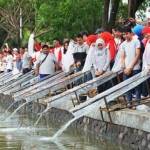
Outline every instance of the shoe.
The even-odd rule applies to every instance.
[[[136,95],[134,94],[132,94],[132,98],[136,98]]]

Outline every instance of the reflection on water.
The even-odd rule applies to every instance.
[[[53,136],[55,132],[60,128],[55,125],[50,125],[50,123],[48,123],[43,119],[38,126],[39,127],[33,127],[34,123],[35,123],[36,119],[31,119],[26,115],[18,115],[18,114],[12,118],[11,119],[4,122],[5,121],[0,121],[0,150],[125,150],[119,146],[114,145],[102,140],[102,141],[95,140],[92,136],[87,136],[80,134],[73,130],[69,129],[70,131],[63,133],[60,138],[56,142],[46,139],[52,136]],[[6,117],[2,115],[4,114],[0,114],[0,119]],[[9,115],[8,113],[7,116]]]

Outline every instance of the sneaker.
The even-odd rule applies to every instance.
[[[132,94],[132,98],[136,98],[136,95],[134,94]]]

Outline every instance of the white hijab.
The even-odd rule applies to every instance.
[[[104,51],[105,53],[106,48],[105,47],[105,43],[103,39],[97,39],[95,43],[95,45],[91,45],[86,59],[82,72],[87,72],[85,71],[91,70],[92,62],[93,59],[95,59],[93,53],[95,53],[95,51],[98,51],[103,53]],[[103,45],[103,49],[100,50],[98,47],[98,44],[102,44]]]
[[[103,39],[97,39],[95,44],[96,48],[96,50],[100,50],[98,46],[100,44],[102,44],[103,48],[104,49],[100,49],[102,50],[100,51],[105,50],[105,43]]]

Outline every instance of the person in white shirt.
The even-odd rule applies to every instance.
[[[8,72],[7,71],[6,67],[7,65],[6,61],[7,53],[6,51],[3,51],[3,66],[4,72]]]
[[[145,48],[145,50],[143,56],[143,62],[142,60],[143,64],[142,69],[148,73],[150,73],[150,29],[149,32],[145,33],[145,34],[147,41]]]
[[[36,62],[38,58],[40,55],[41,51],[34,51],[33,55],[32,56],[33,67],[35,70],[36,66]]]
[[[13,59],[12,52],[10,50],[7,52],[6,61],[6,68],[7,72],[11,72],[13,69]]]
[[[18,74],[21,70],[21,66],[22,68],[21,64],[22,65],[20,56],[19,52],[17,48],[14,48],[13,51],[13,74]]]
[[[53,75],[55,72],[56,67],[57,69],[57,65],[55,55],[49,52],[49,48],[48,45],[43,45],[42,48],[42,50],[39,57],[38,58],[36,62],[36,67],[35,71],[36,75],[39,75],[40,77],[40,79],[42,79],[47,76],[49,75]]]
[[[84,67],[82,71],[85,72],[92,69],[90,68],[93,66],[95,71],[95,75],[98,76],[102,75],[105,72],[110,70],[110,57],[109,50],[105,47],[105,43],[104,40],[100,39],[97,39],[96,43],[90,47],[90,49],[86,59]]]
[[[25,74],[30,71],[31,71],[32,60],[30,55],[28,54],[27,50],[24,49],[26,48],[20,48],[20,52],[22,63],[22,70],[23,74]]]
[[[126,39],[122,44],[121,58],[121,62],[124,74],[124,80],[126,80],[133,76],[141,71],[140,62],[140,55],[141,51],[140,46],[141,48],[140,41],[137,39],[133,39],[133,35],[131,30],[130,28],[126,28],[125,27],[124,32],[126,36]],[[135,92],[137,103],[140,103],[141,97],[141,87],[140,85],[135,88]],[[127,91],[126,97],[128,102],[129,109],[131,107],[132,101],[132,96],[133,94],[131,89],[128,93]]]
[[[117,49],[117,53],[115,57],[115,61],[113,66],[111,70],[114,72],[118,72],[118,71],[122,70],[121,61],[121,56],[122,44],[125,39],[123,37],[122,31],[123,31],[122,27],[116,27],[118,28],[114,29],[114,33],[115,41]]]
[[[74,40],[72,38],[69,42],[69,46],[68,43],[64,42],[64,49],[66,47],[67,50],[65,54],[64,52],[65,52],[62,48],[62,70],[65,72],[69,72],[70,71],[74,72],[74,60],[73,55],[74,49],[76,46],[76,44]]]
[[[76,71],[81,71],[83,68],[86,58],[87,55],[89,50],[89,46],[86,44],[84,42],[83,38],[81,34],[78,34],[76,38],[77,42],[76,46],[75,46],[73,51],[74,65],[76,67]]]
[[[63,45],[64,45],[62,49],[62,69],[64,72],[69,72],[70,66],[74,62],[72,61],[72,63],[70,63],[69,59],[70,60],[70,55],[68,55],[70,53],[68,52],[68,47],[69,47],[69,41],[65,41]],[[71,57],[72,59],[73,57]],[[71,56],[73,56],[71,55]]]
[[[93,66],[95,71],[95,76],[97,77],[102,75],[106,72],[110,70],[110,54],[108,49],[106,48],[105,43],[103,39],[98,39],[97,38],[96,43],[91,46],[88,54],[86,60],[84,67],[82,71],[85,72],[88,70],[91,70],[92,65]],[[97,87],[98,93],[100,93],[108,89],[109,87],[110,89],[110,83],[108,82],[106,83],[104,83],[104,84]],[[87,81],[91,79],[92,79],[92,76],[91,78],[89,74],[87,77]]]

